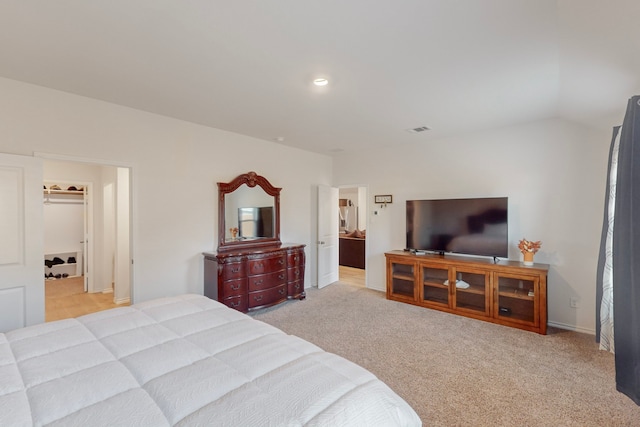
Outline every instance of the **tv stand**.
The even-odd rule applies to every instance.
[[[529,267],[518,261],[505,261],[498,264],[496,260],[466,257],[447,257],[435,254],[416,255],[403,251],[386,252],[387,290],[387,299],[394,300],[539,333],[546,334],[547,324],[547,303],[546,290],[549,265],[544,264],[535,264]],[[457,282],[469,284],[465,287],[457,286]]]

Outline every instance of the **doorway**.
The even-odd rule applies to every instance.
[[[345,186],[339,188],[339,200],[338,204],[339,214],[339,280],[362,286],[366,281],[366,251],[367,241],[366,237],[367,223],[367,187],[361,186]]]
[[[61,283],[47,283],[51,285],[56,284],[55,292],[46,291],[45,308],[46,320],[58,319],[61,313],[51,315],[49,308],[65,307],[61,315],[69,317],[113,307],[117,304],[127,304],[131,301],[130,220],[130,168],[91,162],[46,157],[43,162],[43,172],[44,186],[48,188],[55,184],[68,197],[77,200],[54,206],[58,210],[62,209],[64,213],[51,217],[47,216],[47,210],[53,211],[49,195],[50,206],[45,206],[45,258],[55,258],[65,262],[58,267],[72,270],[55,274],[47,280],[76,279]],[[71,193],[71,187],[82,188],[84,197]],[[66,261],[75,254],[75,265]],[[60,273],[68,277],[57,277]]]

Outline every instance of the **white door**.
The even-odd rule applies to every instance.
[[[43,231],[43,179],[41,159],[23,156],[0,154],[0,332],[38,323],[44,322],[44,254]]]
[[[339,263],[338,252],[339,208],[338,204],[339,192],[337,188],[321,185],[318,186],[318,246],[317,250],[318,256],[318,289],[338,281],[338,261]]]
[[[93,244],[93,184],[88,182],[83,185],[84,218],[82,247],[83,251],[83,265],[82,263],[84,282],[84,291],[86,292],[93,291],[93,274],[92,267],[94,262],[93,257],[92,242]]]

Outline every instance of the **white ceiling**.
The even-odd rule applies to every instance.
[[[281,136],[285,145],[331,155],[343,151],[421,142],[452,135],[559,116],[604,130],[620,122],[629,97],[640,92],[640,24],[640,1],[634,0],[340,0],[121,0],[99,1],[75,0],[3,0],[0,4],[0,76],[10,78],[272,141]],[[320,75],[331,80],[323,89],[313,86],[311,81]],[[404,130],[426,125],[433,130],[415,135]]]

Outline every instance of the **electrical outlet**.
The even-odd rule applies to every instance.
[[[579,301],[577,297],[571,297],[570,300],[570,307],[574,308],[578,308],[579,306]]]

